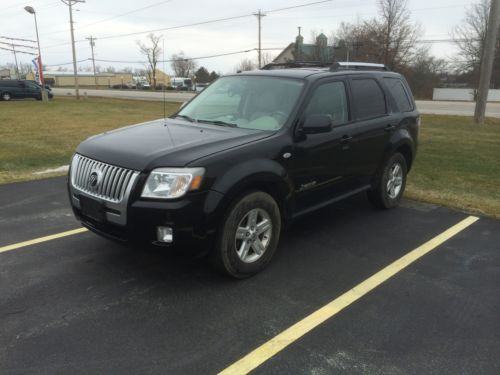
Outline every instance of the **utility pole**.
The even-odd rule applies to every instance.
[[[80,98],[79,93],[78,75],[77,70],[76,52],[75,48],[74,33],[74,25],[72,11],[72,5],[78,3],[85,3],[85,0],[61,0],[64,4],[68,5],[69,9],[70,25],[71,38],[72,50],[73,61],[74,79],[76,99],[78,100]]]
[[[481,63],[479,84],[474,116],[474,121],[476,124],[483,125],[485,120],[485,113],[494,59],[497,37],[500,21],[500,9],[499,0],[491,0],[491,5],[484,49]]]
[[[18,81],[20,78],[20,74],[19,70],[17,57],[16,53],[15,46],[13,43],[11,46],[12,47],[12,51],[14,55],[15,62],[16,68],[16,74]]]
[[[260,8],[258,12],[253,14],[258,18],[258,64],[259,70],[262,66],[262,57],[261,38],[261,19],[267,15],[261,12]]]
[[[90,42],[92,58],[93,70],[95,85],[97,88],[97,79],[96,74],[95,59],[94,54],[95,40],[98,39],[91,36],[86,38]]]

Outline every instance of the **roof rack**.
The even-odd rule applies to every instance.
[[[359,62],[335,62],[330,67],[330,71],[345,70],[376,70],[389,71],[389,69],[386,65],[382,64],[371,63]]]
[[[331,67],[331,62],[308,61],[289,61],[291,62],[270,63],[262,67],[261,70],[284,69],[289,68],[310,68],[312,67],[327,68]]]

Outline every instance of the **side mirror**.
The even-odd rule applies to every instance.
[[[332,119],[331,115],[323,114],[314,114],[307,116],[300,131],[304,134],[313,134],[330,132],[332,128]]]

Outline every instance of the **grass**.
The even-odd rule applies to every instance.
[[[420,145],[414,166],[409,176],[406,194],[407,198],[433,203],[466,211],[500,218],[500,119],[489,118],[484,126],[478,126],[473,124],[472,118],[459,116],[423,115],[420,137]]]
[[[33,172],[67,164],[78,143],[91,135],[126,125],[163,117],[163,107],[161,102],[97,98],[88,98],[78,102],[73,98],[58,98],[47,105],[33,101],[0,102],[0,184],[46,177],[51,175],[34,175]],[[500,218],[500,119],[488,119],[485,126],[474,126],[471,118],[455,116],[423,115],[418,155],[408,179],[406,197],[472,212]],[[178,109],[178,103],[167,103],[167,115]]]
[[[51,176],[51,174],[34,175],[33,172],[68,164],[71,156],[78,144],[89,136],[119,127],[163,117],[163,106],[162,102],[111,99],[105,98],[90,98],[77,101],[73,98],[58,98],[47,104],[35,101],[22,101],[0,102],[0,184],[12,182],[29,180]],[[167,115],[171,114],[179,107],[179,103],[166,103]]]

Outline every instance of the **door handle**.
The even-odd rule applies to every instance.
[[[389,124],[383,129],[388,132],[393,131],[396,127],[395,125]]]
[[[352,136],[346,135],[345,135],[341,137],[340,142],[343,143],[347,143],[351,141],[352,140]]]

